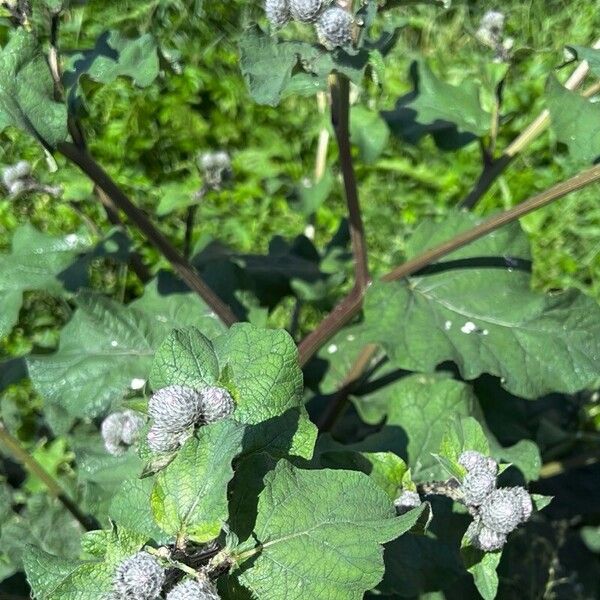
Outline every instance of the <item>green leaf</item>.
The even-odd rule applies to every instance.
[[[292,456],[297,456],[308,460],[312,458],[318,431],[316,427],[309,419],[306,410],[303,406],[299,408],[293,408],[278,416],[245,428],[242,456],[246,457],[256,453],[266,453],[277,459]]]
[[[117,492],[110,503],[109,516],[116,524],[142,536],[159,541],[166,541],[165,537],[154,520],[151,509],[150,502],[154,481],[150,478],[143,479],[130,479],[122,482]]]
[[[241,566],[239,581],[259,598],[273,600],[297,598],[355,600],[362,599],[365,592],[377,585],[383,575],[383,558],[380,544],[402,535],[414,525],[422,512],[423,506],[396,518],[392,502],[368,477],[358,472],[338,470],[303,471],[296,468],[286,461],[280,461],[274,470],[265,477],[265,490],[260,494],[257,520],[253,536],[237,550]]]
[[[219,364],[210,341],[195,328],[172,331],[157,351],[150,376],[150,382],[154,390],[171,385],[180,385],[195,388],[201,388],[216,384],[219,376]]]
[[[555,77],[551,76],[548,81],[546,94],[548,107],[550,113],[552,128],[556,135],[558,140],[568,146],[571,156],[577,161],[583,163],[592,163],[600,154],[600,105],[584,98],[576,92],[568,90],[559,83]]]
[[[187,441],[170,464],[159,473],[152,493],[151,504],[155,520],[166,533],[175,537],[184,536],[198,542],[204,542],[217,538],[228,515],[227,502],[227,486],[233,475],[232,460],[242,449],[243,428],[230,419],[200,428],[194,437]]]
[[[158,343],[162,342],[170,330],[180,327],[189,326],[194,326],[205,336],[211,339],[224,332],[226,328],[211,308],[206,305],[195,293],[191,292],[169,272],[161,271],[156,278],[146,284],[143,295],[138,299],[130,304],[130,306],[147,314],[151,320],[153,330],[157,331],[156,339]]]
[[[99,37],[94,48],[76,54],[71,58],[69,66],[64,77],[66,87],[72,87],[84,74],[99,83],[108,84],[113,82],[120,76],[130,77],[138,87],[147,87],[155,80],[159,72],[159,63],[156,42],[151,34],[145,34],[135,39],[128,39],[121,33],[117,31],[106,31]]]
[[[242,36],[239,43],[241,71],[252,96],[257,103],[275,106],[280,102],[283,93],[292,78],[292,72],[299,60],[300,54],[311,48],[309,44],[301,42],[280,42],[263,33],[258,27],[254,26],[246,31]]]
[[[577,291],[544,295],[530,290],[530,274],[515,268],[526,264],[529,256],[525,237],[517,225],[512,225],[455,252],[423,274],[414,276],[408,280],[374,284],[367,292],[365,307],[365,340],[382,344],[395,367],[416,371],[433,371],[439,363],[449,360],[455,361],[464,379],[473,379],[484,373],[500,376],[503,387],[520,397],[535,398],[552,391],[571,393],[582,389],[597,378],[600,355],[600,308],[596,302]],[[407,244],[408,258],[477,224],[475,217],[465,214],[449,214],[441,225],[425,221]]]
[[[575,53],[576,58],[581,61],[587,61],[591,72],[597,77],[600,77],[600,49],[590,48],[578,45],[570,45],[566,47]]]
[[[138,551],[144,545],[144,539],[124,530],[114,530],[110,532],[89,532],[83,544],[88,554],[97,559],[81,561],[61,559],[33,546],[29,547],[24,559],[27,578],[37,600],[97,600],[108,596],[112,590],[114,570],[120,561]]]
[[[339,49],[333,52],[326,52],[322,47],[299,41],[282,41],[265,33],[256,25],[245,31],[239,42],[241,70],[251,95],[257,103],[274,106],[278,105],[282,98],[293,94],[310,95],[327,88],[327,76],[333,71],[342,73],[359,85],[364,75],[364,71],[370,60],[370,54],[364,49],[355,54],[351,55]]]
[[[200,189],[201,183],[199,177],[195,174],[185,179],[167,183],[162,185],[158,191],[160,197],[160,201],[156,211],[157,216],[163,216],[175,211],[187,208],[193,205],[198,204],[199,200],[196,194]]]
[[[0,530],[0,546],[2,554],[11,565],[14,572],[22,570],[22,560],[28,546],[34,544],[45,551],[55,554],[67,559],[74,559],[78,556],[80,549],[81,526],[64,508],[61,502],[45,494],[37,494],[27,498],[24,506],[20,507],[18,512],[13,512],[3,524]]]
[[[328,198],[334,186],[335,180],[331,170],[327,169],[319,182],[315,183],[309,180],[301,183],[294,188],[294,196],[290,203],[295,210],[308,217],[316,212],[319,208]]]
[[[392,452],[366,452],[326,451],[319,457],[324,467],[360,471],[369,476],[388,496],[392,501],[397,498],[399,490],[403,487],[403,480],[408,471],[407,465],[402,459]]]
[[[61,332],[61,341],[58,351],[51,355],[30,356],[27,361],[30,375],[34,385],[47,402],[62,405],[72,416],[96,416],[105,412],[112,402],[121,398],[127,390],[137,386],[137,382],[147,380],[154,352],[149,320],[144,314],[103,297],[86,293],[78,296],[77,301],[78,308],[71,320]]]
[[[222,384],[229,389],[236,401],[235,419],[243,423],[254,424],[282,414],[291,408],[302,406],[303,377],[298,362],[298,353],[296,345],[290,335],[282,330],[261,329],[249,324],[241,323],[233,325],[227,333],[215,339],[214,347],[222,373]]]
[[[155,350],[173,328],[198,324],[211,334],[222,331],[223,326],[215,321],[214,315],[196,296],[188,293],[160,293],[160,280],[149,284],[143,297],[126,307],[106,298],[90,293],[81,293],[77,298],[78,308],[71,320],[63,329],[58,351],[50,355],[30,356],[27,360],[30,375],[35,387],[48,403],[63,406],[71,416],[97,416],[106,411],[112,403],[118,401],[129,391],[140,389],[148,379]]]
[[[498,588],[499,579],[496,571],[502,556],[502,551],[490,552],[483,552],[470,548],[463,550],[463,556],[465,550],[470,554],[474,554],[478,556],[479,560],[469,565],[467,570],[472,574],[475,585],[484,600],[493,600],[496,596]]]
[[[361,159],[367,164],[373,164],[382,153],[387,145],[389,134],[389,130],[385,122],[378,113],[367,109],[366,107],[358,105],[352,108],[350,120],[351,141],[359,147]]]
[[[18,28],[0,53],[0,132],[9,126],[15,126],[28,133],[49,149],[67,138],[67,107],[54,101],[54,85],[48,64],[35,37],[23,28]]]
[[[481,136],[487,133],[491,124],[491,115],[482,109],[479,98],[477,85],[473,82],[468,81],[462,82],[460,86],[455,86],[438,79],[424,61],[419,61],[415,84],[416,88],[415,97],[405,106],[417,112],[415,118],[416,122],[425,125],[435,124],[454,125],[459,133],[468,133]]]
[[[6,336],[17,321],[24,291],[42,290],[52,293],[61,293],[64,288],[60,276],[73,262],[78,254],[89,249],[92,243],[88,235],[81,232],[60,236],[52,236],[38,231],[28,224],[18,227],[13,236],[11,254],[0,254],[0,338]]]
[[[386,424],[381,430],[349,448],[366,452],[379,452],[388,450],[405,459],[411,470],[413,481],[444,479],[448,476],[439,465],[433,454],[438,452],[449,424],[453,418],[473,415],[478,409],[477,401],[469,386],[449,378],[447,374],[414,375],[403,378],[389,389],[389,404]]]

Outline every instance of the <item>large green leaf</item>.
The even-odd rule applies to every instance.
[[[173,330],[161,345],[156,353],[150,377],[152,388],[157,389],[172,385],[180,385],[192,388],[201,388],[216,384],[219,377],[219,364],[210,341],[195,328],[190,328],[182,330]]]
[[[53,293],[60,293],[63,289],[63,284],[59,277],[73,262],[78,254],[89,249],[92,243],[88,235],[82,232],[55,237],[38,231],[27,223],[16,230],[13,237],[11,253],[0,255],[0,338],[8,334],[17,321],[24,291],[43,290]]]
[[[415,524],[423,509],[419,508],[397,518],[392,503],[384,492],[364,474],[352,471],[336,470],[303,471],[282,460],[265,479],[265,489],[260,495],[257,520],[253,536],[237,550],[241,567],[239,581],[253,592],[257,598],[272,600],[299,600],[309,598],[316,600],[357,600],[378,583],[383,575],[383,560],[381,544],[402,535]]]
[[[371,55],[363,49],[353,56],[340,49],[333,52],[325,52],[322,47],[299,41],[282,41],[265,33],[256,25],[245,31],[239,42],[241,70],[249,90],[254,100],[260,104],[276,106],[283,97],[293,94],[310,95],[327,88],[327,77],[333,70],[342,73],[356,83],[360,83]]]
[[[365,327],[368,340],[382,344],[396,367],[417,371],[433,371],[439,363],[449,360],[455,361],[464,379],[472,379],[485,372],[498,376],[506,389],[521,397],[534,398],[551,391],[574,392],[583,388],[597,378],[600,372],[600,308],[596,302],[577,291],[546,295],[531,291],[529,274],[522,270],[529,256],[524,236],[517,225],[512,225],[453,253],[426,272],[406,280],[374,284],[367,292],[365,307]],[[417,230],[407,247],[409,258],[477,223],[475,217],[465,214],[450,214],[441,225],[426,221]]]
[[[227,486],[233,475],[232,459],[241,451],[244,428],[232,420],[225,420],[199,429],[193,438],[187,441],[175,458],[158,476],[152,495],[151,503],[155,520],[164,531],[174,537],[186,537],[201,543],[216,538],[227,518]]]
[[[257,423],[282,414],[291,408],[302,406],[303,377],[298,362],[297,347],[289,334],[282,330],[262,329],[246,323],[234,324],[229,331],[214,340],[214,349],[219,361],[222,374],[221,378],[224,385],[230,389],[236,401],[236,409],[234,416],[238,421],[250,424]]]
[[[116,567],[124,558],[133,554],[143,546],[144,538],[123,530],[115,530],[111,532],[97,531],[91,532],[84,537],[84,548],[93,560],[80,561],[63,559],[52,555],[36,547],[30,546],[24,558],[26,574],[36,599],[41,600],[98,600],[109,596],[113,586],[113,575]]]
[[[78,308],[71,320],[62,331],[60,347],[55,354],[28,357],[28,367],[33,384],[47,402],[61,405],[73,416],[96,416],[104,412],[112,402],[121,398],[127,390],[137,386],[137,381],[145,381],[148,377],[154,351],[150,321],[145,314],[117,303],[104,297],[86,293],[77,297]]]
[[[205,324],[203,329],[214,334],[223,327],[215,323],[211,311],[194,295],[187,293],[160,293],[160,285],[151,282],[143,297],[126,307],[105,297],[89,293],[81,293],[77,299],[78,310],[62,331],[59,349],[55,354],[29,357],[27,361],[32,382],[48,403],[63,406],[71,416],[96,416],[105,412],[112,402],[120,400],[126,392],[141,388],[148,379],[155,350],[174,327],[184,327],[192,323]]]
[[[559,140],[568,146],[571,156],[577,161],[584,163],[592,163],[600,154],[600,105],[582,97],[578,93],[568,90],[559,83],[553,75],[549,79],[547,87],[547,98],[548,108],[550,112],[552,128]]]
[[[600,77],[600,49],[594,48],[589,48],[577,45],[568,46],[568,49],[574,52],[578,60],[587,61],[591,72],[597,77]]]
[[[381,411],[378,421],[387,415],[386,424],[380,431],[347,448],[363,452],[383,452],[389,450],[406,460],[415,481],[428,481],[447,478],[448,474],[439,464],[434,455],[440,452],[443,442],[454,448],[457,455],[464,449],[475,449],[487,453],[488,448],[496,459],[515,464],[523,473],[528,480],[537,478],[541,464],[539,452],[535,443],[529,440],[522,440],[508,448],[502,447],[487,427],[477,399],[469,385],[451,378],[445,372],[431,375],[417,374],[405,377],[385,389],[384,401],[379,401],[376,393],[373,399]]]
[[[66,106],[54,101],[54,85],[48,64],[35,37],[24,29],[24,27],[16,30],[0,53],[0,131],[9,126],[15,126],[27,132],[47,147],[53,147],[59,142],[64,141],[67,135],[67,113]]]
[[[211,339],[224,332],[226,328],[212,309],[205,304],[196,293],[190,292],[169,272],[161,271],[156,278],[146,284],[143,295],[131,304],[130,306],[149,315],[153,324],[152,328],[160,331],[163,338],[169,330],[188,325],[196,327],[205,336]],[[158,341],[162,342],[162,338]]]
[[[418,68],[414,70],[415,82],[415,94],[403,106],[416,112],[414,118],[417,123],[424,125],[437,125],[446,127],[451,126],[455,127],[458,133],[468,133],[479,136],[484,135],[489,129],[491,122],[491,116],[481,107],[477,86],[474,82],[466,81],[457,86],[452,85],[436,77],[425,61],[418,61]]]
[[[45,494],[35,494],[27,499],[25,504],[18,511],[12,512],[10,502],[6,507],[6,513],[0,529],[0,575],[8,576],[14,572],[21,571],[23,556],[28,546],[33,544],[48,552],[58,555],[66,559],[75,559],[80,551],[80,539],[82,532],[81,526],[64,507],[60,501]]]
[[[81,76],[86,75],[95,81],[106,84],[112,83],[118,76],[125,76],[131,78],[135,84],[141,87],[147,87],[155,80],[159,72],[159,63],[156,42],[151,34],[145,34],[135,39],[128,39],[121,33],[117,31],[106,31],[98,38],[93,49],[83,51],[71,57],[69,68],[65,74],[65,83],[69,87],[78,81]]]

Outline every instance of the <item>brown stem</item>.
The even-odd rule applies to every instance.
[[[140,209],[136,207],[110,177],[95,161],[87,151],[67,142],[62,142],[57,145],[58,151],[75,164],[99,187],[104,191],[118,209],[122,210],[127,216],[144,235],[149,242],[164,255],[184,282],[206,302],[223,322],[230,327],[237,319],[228,305],[224,303],[202,279],[190,264],[171,244]]]
[[[367,344],[363,349],[355,361],[342,384],[321,416],[317,425],[320,432],[329,431],[342,413],[350,395],[355,388],[363,373],[365,372],[376,352],[378,347],[376,344]]]
[[[487,219],[477,226],[456,236],[397,267],[382,277],[382,281],[392,281],[407,277],[448,254],[503,226],[568,194],[600,180],[600,165],[596,165],[562,182],[510,209]],[[305,365],[324,343],[360,312],[364,292],[355,288],[321,323],[318,327],[299,344],[300,358],[301,365]]]
[[[94,518],[84,513],[78,506],[66,493],[57,481],[29,454],[22,448],[18,440],[7,431],[2,423],[0,423],[0,441],[10,453],[24,468],[41,481],[47,488],[50,494],[58,499],[79,523],[88,531],[100,528],[98,524]]]
[[[349,215],[350,235],[353,253],[355,274],[355,286],[361,290],[365,290],[369,282],[369,273],[364,228],[361,215],[356,181],[351,154],[349,123],[349,79],[342,75],[336,75],[331,87],[332,99],[332,106],[331,113],[333,126],[339,150],[339,158],[344,182],[346,201]]]
[[[99,186],[95,185],[94,188],[94,193],[103,205],[105,212],[110,223],[125,230],[124,226],[120,218],[116,207],[110,198]],[[132,268],[142,283],[145,283],[151,279],[151,273],[144,263],[138,251],[132,250],[129,257],[129,261]]]

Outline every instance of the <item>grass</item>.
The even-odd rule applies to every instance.
[[[290,192],[302,178],[312,176],[318,132],[328,121],[317,111],[315,98],[290,98],[276,108],[253,105],[240,75],[235,39],[230,36],[243,23],[260,15],[260,3],[230,2],[190,20],[180,0],[144,3],[124,2],[116,12],[97,0],[77,9],[63,26],[63,47],[90,46],[107,21],[135,35],[136,31],[153,31],[173,56],[179,54],[180,76],[166,70],[154,86],[140,91],[123,79],[103,88],[87,82],[87,128],[91,151],[141,207],[155,214],[164,183],[181,182],[182,188],[195,174],[195,154],[211,148],[227,148],[233,156],[236,175],[233,189],[207,197],[198,213],[197,245],[217,238],[242,252],[264,252],[274,234],[291,238],[303,232],[306,220],[287,203]],[[373,271],[377,273],[402,260],[406,238],[423,217],[441,217],[464,197],[480,172],[480,158],[477,143],[455,152],[442,152],[427,138],[414,147],[392,138],[375,165],[356,164]],[[562,47],[567,43],[592,44],[597,17],[593,2],[533,0],[527,3],[512,1],[501,4],[507,16],[507,33],[514,38],[519,58],[508,75],[498,147],[503,148],[543,109],[545,80],[563,61]],[[407,69],[415,55],[425,55],[438,75],[455,85],[466,79],[485,80],[490,64],[489,52],[472,35],[482,14],[498,5],[487,1],[458,5],[446,12],[424,5],[387,13],[407,19],[396,46],[388,58],[380,86],[371,85],[356,101],[376,110],[391,109],[398,97],[410,90]],[[531,239],[535,260],[534,285],[540,289],[561,289],[575,285],[600,299],[600,213],[596,187],[576,194],[522,221]],[[477,207],[481,215],[510,206],[578,170],[547,132],[515,161]],[[0,200],[0,246],[8,247],[12,230],[25,221],[51,233],[68,232],[86,224],[69,204],[39,196],[20,201]],[[51,175],[38,148],[12,131],[4,135],[0,164],[27,158],[36,163],[36,171],[44,180],[61,182],[80,211],[101,225],[105,220],[83,175],[59,161],[59,173]],[[345,210],[339,178],[331,195],[316,215],[317,245],[323,245],[333,235]],[[7,354],[31,345],[30,316],[24,310],[21,323],[4,347]],[[155,219],[176,244],[182,243],[184,211]],[[113,294],[124,287],[114,266],[92,279],[98,288]],[[142,246],[143,259],[155,269],[165,265],[152,249]],[[140,292],[133,276],[128,277],[127,297]],[[328,162],[337,173],[335,148],[330,144]]]

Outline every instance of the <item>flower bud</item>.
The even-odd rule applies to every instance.
[[[498,550],[502,548],[506,542],[506,535],[492,530],[482,525],[477,536],[473,541],[473,544],[478,548],[484,551],[489,552]]]
[[[397,515],[403,514],[421,505],[421,500],[419,494],[416,492],[407,490],[402,492],[398,498],[394,502],[394,507],[395,505]]]
[[[268,19],[273,27],[279,28],[285,25],[291,18],[289,3],[289,0],[266,0],[265,5],[265,12]]]
[[[221,600],[215,587],[208,580],[201,581],[188,579],[176,585],[166,596],[166,600]]]
[[[192,427],[180,432],[171,432],[155,425],[150,428],[148,432],[147,437],[148,446],[153,453],[162,454],[173,452],[183,445],[188,438],[192,436]]]
[[[204,423],[212,423],[223,419],[232,414],[235,408],[235,404],[232,397],[226,389],[218,387],[210,387],[202,390],[201,409],[201,418]]]
[[[478,506],[482,504],[486,498],[496,487],[496,477],[485,469],[477,468],[468,472],[465,476],[461,484],[461,490],[463,494],[464,501],[467,506]]]
[[[340,7],[335,6],[324,10],[316,24],[317,33],[320,41],[325,47],[331,50],[337,47],[345,47],[351,45],[352,41],[352,30],[353,18],[351,14]]]
[[[487,469],[491,474],[496,475],[498,471],[498,464],[490,457],[488,457],[476,451],[470,450],[462,452],[458,459],[458,463],[464,467],[468,471],[476,469]]]
[[[200,393],[193,389],[177,385],[172,385],[159,390],[150,398],[148,409],[149,413],[154,420],[155,426],[169,432],[181,432],[199,421],[201,414],[201,405],[202,397]]]
[[[527,508],[527,504],[520,489],[527,494],[523,488],[503,488],[492,491],[482,504],[480,512],[482,523],[488,528],[498,533],[506,534],[512,531],[522,522],[526,520],[524,506]]]
[[[31,165],[27,160],[22,160],[13,165],[7,167],[3,170],[2,179],[4,185],[9,191],[17,181],[29,177],[31,173]]]
[[[153,600],[158,599],[165,581],[165,571],[156,558],[146,552],[141,551],[126,559],[118,565],[113,581],[113,589],[118,598],[136,600]]]
[[[290,11],[294,20],[306,23],[315,23],[324,7],[329,2],[324,2],[324,0],[290,0]]]
[[[115,456],[122,455],[128,447],[134,444],[137,439],[140,430],[144,424],[144,419],[134,411],[130,410],[113,413],[107,416],[102,423],[101,428],[101,433],[107,452]]]

